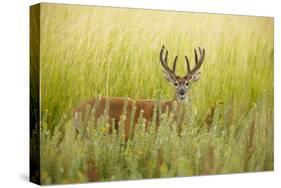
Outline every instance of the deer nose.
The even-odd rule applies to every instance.
[[[185,90],[183,89],[182,89],[179,91],[180,95],[184,95],[185,94]]]

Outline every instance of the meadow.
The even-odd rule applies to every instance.
[[[266,17],[240,16],[129,9],[51,4],[41,4],[40,33],[40,95],[41,99],[40,144],[41,184],[51,184],[150,178],[248,172],[273,170],[274,165],[273,136],[274,107],[273,94],[273,56],[274,52],[273,35],[273,19]],[[182,125],[183,129],[179,136],[173,123],[167,114],[162,114],[158,133],[153,129],[145,130],[141,118],[135,134],[126,144],[122,134],[107,134],[107,124],[103,120],[89,130],[91,136],[87,139],[76,135],[73,125],[72,110],[83,100],[96,96],[120,96],[135,99],[151,99],[162,100],[172,99],[174,90],[172,85],[165,80],[159,60],[159,53],[163,43],[169,51],[170,58],[179,55],[177,70],[178,75],[184,75],[186,70],[184,59],[186,54],[194,64],[193,49],[200,46],[206,49],[205,61],[201,69],[201,79],[190,87],[186,116]],[[209,109],[216,104],[212,121],[207,126],[204,120]],[[156,124],[152,122],[152,128]]]

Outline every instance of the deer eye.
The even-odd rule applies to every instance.
[[[173,83],[175,84],[173,85],[178,86],[178,83],[176,82]]]
[[[190,85],[189,84],[189,82],[186,82],[186,86]]]

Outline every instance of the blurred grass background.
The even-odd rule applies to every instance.
[[[42,4],[41,5],[40,72],[41,94],[41,170],[43,184],[88,181],[96,181],[204,174],[273,170],[273,26],[273,19],[267,17],[239,16],[131,9],[53,4]],[[184,59],[185,54],[194,64],[194,54],[193,49],[200,46],[206,49],[205,61],[201,69],[202,75],[200,81],[194,84],[190,91],[189,112],[185,123],[184,136],[178,137],[165,128],[158,133],[141,134],[132,140],[133,144],[126,148],[122,145],[119,136],[96,133],[100,140],[99,145],[94,137],[86,142],[79,137],[75,140],[71,124],[71,111],[81,101],[99,94],[105,96],[128,96],[133,99],[146,98],[155,98],[160,90],[164,99],[171,99],[173,95],[173,87],[164,79],[159,60],[159,53],[163,43],[169,51],[170,63],[175,55],[180,55],[176,73],[184,75],[186,70]],[[201,125],[207,110],[218,101],[225,102],[216,112],[211,132]],[[80,145],[87,145],[86,149],[81,149]],[[160,139],[169,139],[160,143]]]

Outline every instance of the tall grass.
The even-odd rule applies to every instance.
[[[40,49],[41,91],[41,180],[43,184],[128,179],[181,176],[273,170],[273,19],[264,17],[245,17],[239,16],[158,11],[50,4],[41,4],[41,45]],[[167,117],[163,115],[159,132],[145,131],[140,125],[136,134],[126,145],[121,134],[106,134],[106,122],[100,121],[97,129],[89,130],[93,134],[88,140],[75,135],[75,131],[72,125],[71,111],[81,101],[99,94],[105,96],[128,96],[133,99],[146,98],[155,98],[161,93],[162,99],[171,99],[173,95],[173,87],[164,79],[159,60],[159,52],[163,43],[168,48],[170,58],[179,55],[177,73],[181,75],[185,74],[184,55],[188,55],[190,59],[194,59],[193,48],[200,46],[206,49],[205,61],[201,69],[202,75],[201,80],[192,85],[189,94],[188,110],[183,125],[183,130],[180,136],[175,131],[171,122],[167,124]],[[210,129],[206,128],[203,121],[208,108],[222,100],[223,104],[217,106]]]

